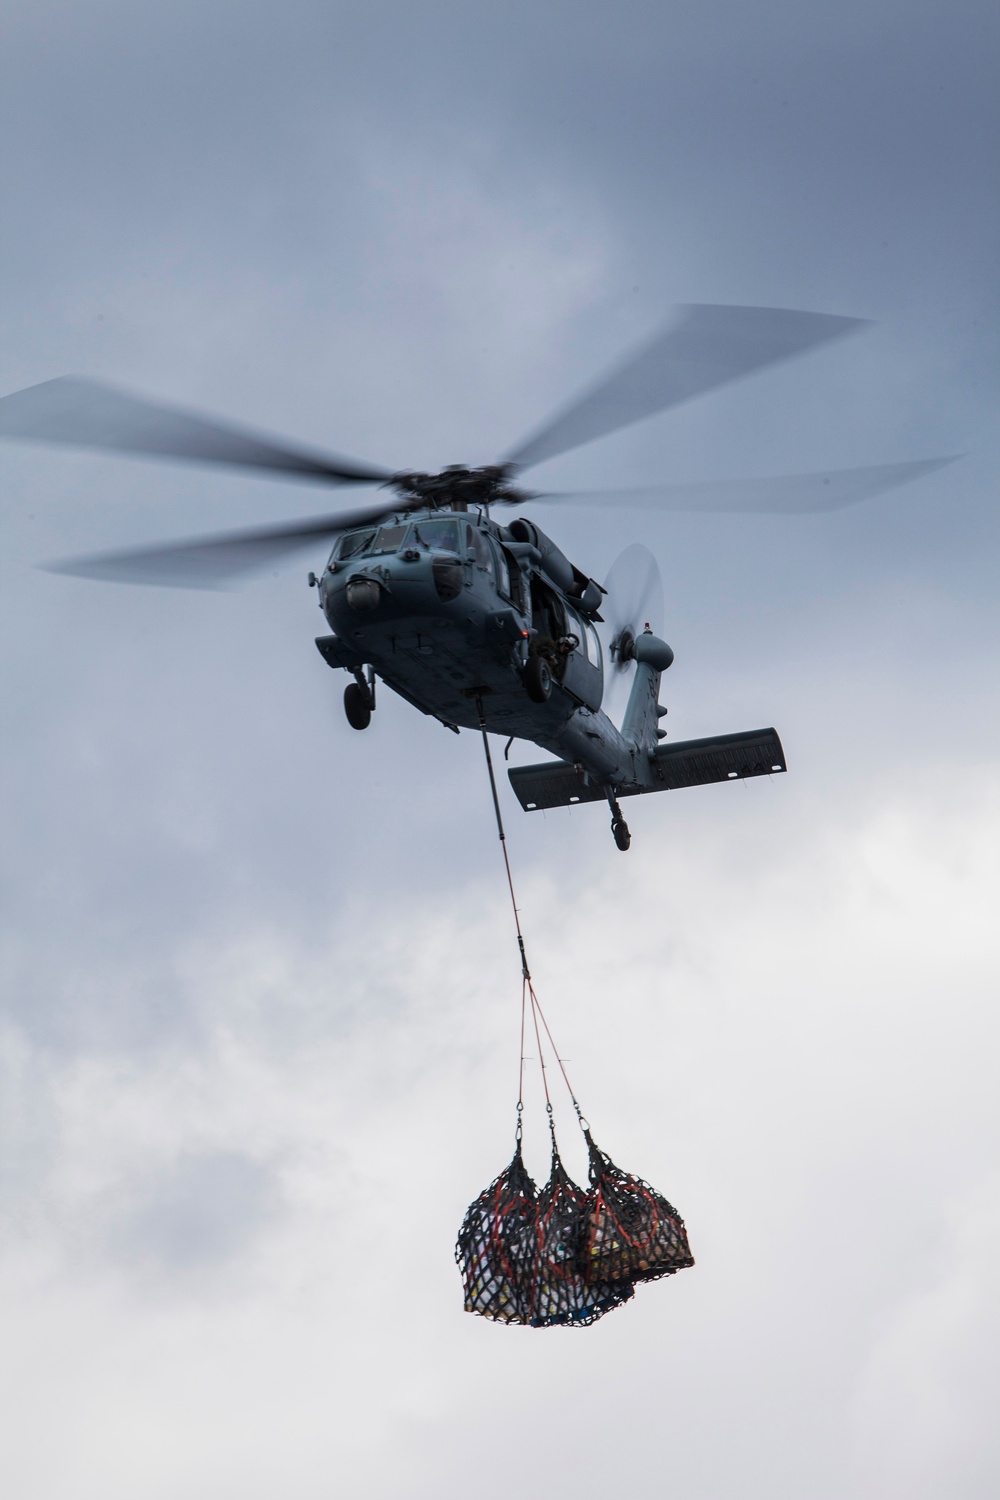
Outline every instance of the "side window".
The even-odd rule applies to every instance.
[[[476,566],[488,572],[492,571],[491,556],[488,544],[477,528],[469,524],[466,528],[466,541],[467,549],[474,554]]]
[[[506,558],[500,548],[495,548],[495,554],[497,561],[497,581],[499,590],[505,597],[510,598],[511,594],[510,579],[510,572]]]
[[[584,637],[588,659],[594,667],[601,667],[601,649],[600,640],[594,625],[588,622],[584,628]]]
[[[567,607],[564,610],[564,635],[574,637],[577,643],[574,650],[586,656],[586,652],[584,644],[585,634],[582,622],[572,610]]]
[[[495,560],[495,571],[498,590],[502,596],[515,604],[519,609],[523,609],[519,590],[520,576],[515,564],[513,565],[500,545],[494,542],[491,550]],[[511,581],[516,577],[516,582]]]

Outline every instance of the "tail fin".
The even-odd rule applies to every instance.
[[[622,725],[622,736],[630,744],[651,756],[658,743],[658,696],[662,672],[670,666],[674,658],[672,648],[647,630],[635,638],[633,651],[636,664],[635,675]]]

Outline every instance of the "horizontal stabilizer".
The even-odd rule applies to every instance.
[[[619,797],[778,773],[786,771],[784,752],[775,729],[764,729],[657,746],[652,764],[653,785],[619,785],[615,790]],[[606,800],[606,786],[578,772],[567,762],[554,761],[512,769],[508,773],[511,784],[524,810],[538,810]]]

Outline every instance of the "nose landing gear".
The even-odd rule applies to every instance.
[[[619,804],[613,790],[609,788],[607,792],[608,800],[612,815],[611,828],[615,843],[618,849],[623,852],[629,850],[631,839],[630,831],[625,821]]]
[[[346,716],[351,727],[360,732],[369,726],[375,706],[374,673],[370,667],[367,679],[360,668],[355,671],[356,681],[347,686],[344,693],[344,707]]]

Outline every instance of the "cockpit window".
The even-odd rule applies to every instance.
[[[521,574],[517,564],[499,543],[495,541],[491,544],[495,561],[497,586],[502,596],[511,601],[517,609],[523,613],[525,608],[523,584]]]
[[[497,545],[494,551],[497,568],[496,574],[499,591],[506,598],[511,598],[511,583],[509,567],[505,556]]]
[[[444,550],[458,554],[459,548],[457,527],[455,522],[448,520],[432,520],[412,524],[407,537],[407,545],[422,548],[426,550]]]
[[[346,533],[341,539],[336,554],[338,558],[342,560],[360,555],[368,551],[376,533],[373,528],[364,530]]]
[[[399,550],[408,529],[406,525],[395,524],[384,526],[380,529],[376,540],[371,549],[373,553],[393,553]]]
[[[490,550],[485,539],[476,527],[469,524],[466,528],[466,537],[467,555],[473,555],[477,566],[484,571],[492,571]]]

